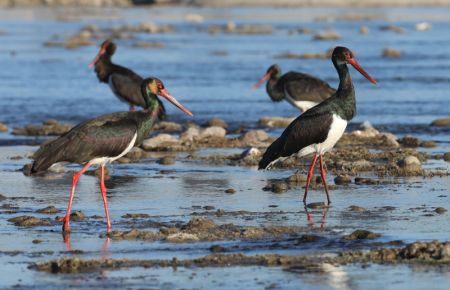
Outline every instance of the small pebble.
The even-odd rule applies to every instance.
[[[402,56],[402,52],[396,49],[391,48],[387,48],[383,50],[382,55],[384,57],[393,58],[397,58]]]
[[[70,218],[71,220],[76,221],[81,221],[85,219],[85,216],[83,212],[79,211],[74,211],[76,212],[71,213]]]
[[[361,185],[364,184],[372,185],[380,183],[378,181],[373,179],[367,178],[356,177],[355,180],[355,184]]]
[[[210,127],[215,126],[220,127],[226,129],[228,127],[227,123],[223,120],[219,118],[213,118],[208,121],[207,120],[206,126]]]
[[[158,163],[162,165],[171,165],[175,163],[175,158],[171,156],[165,156],[160,159],[159,159]]]
[[[431,126],[450,126],[450,118],[443,118],[441,119],[437,119],[433,121],[432,120]]]
[[[236,189],[230,188],[224,191],[226,192],[224,193],[233,194],[237,191],[235,190]]]
[[[349,240],[353,240],[370,239],[374,239],[381,236],[379,235],[381,234],[370,232],[372,231],[357,229],[359,230],[356,230],[349,235],[344,236],[344,239]]]
[[[445,213],[447,210],[445,208],[441,207],[437,207],[435,210],[436,213],[441,214]]]
[[[272,184],[272,192],[277,193],[282,193],[287,191],[288,190],[288,186],[287,183],[283,182],[276,182]]]
[[[446,152],[443,156],[444,160],[448,162],[450,162],[450,152]]]
[[[7,132],[8,130],[8,128],[6,124],[2,123],[0,123],[0,132]]]
[[[43,242],[44,241],[37,239],[32,240],[32,243],[35,244],[39,244]]]
[[[289,176],[287,180],[289,184],[297,184],[302,185],[306,183],[306,177],[302,175],[298,174],[294,174],[294,175]]]
[[[217,217],[223,216],[225,213],[226,212],[222,209],[218,209],[215,214]]]
[[[351,183],[351,177],[348,175],[339,175],[335,177],[334,181],[336,185],[342,185]]]
[[[330,206],[328,205],[327,205],[323,202],[313,202],[315,203],[311,203],[307,204],[307,207],[311,209],[322,209],[327,208]]]
[[[208,210],[213,210],[216,208],[214,206],[208,205],[207,206],[203,206],[203,209]]]
[[[210,251],[213,253],[225,252],[225,248],[223,246],[219,245],[213,245],[210,247]]]
[[[52,214],[58,213],[59,211],[56,207],[52,206],[50,206],[40,209],[39,209],[35,212],[39,213]]]
[[[354,205],[351,205],[349,208],[350,211],[357,212],[365,212],[368,210],[366,209],[365,208]]]

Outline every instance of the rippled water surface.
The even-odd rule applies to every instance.
[[[0,12],[0,120],[11,128],[52,118],[66,122],[75,123],[107,112],[124,110],[128,107],[114,98],[107,86],[98,82],[94,72],[86,67],[99,49],[94,46],[71,49],[45,47],[43,43],[58,37],[69,37],[88,24],[107,27],[146,21],[173,25],[177,32],[165,34],[136,34],[137,39],[120,39],[114,61],[131,68],[144,76],[154,75],[163,80],[168,90],[195,114],[195,121],[201,123],[213,117],[223,118],[233,127],[256,123],[261,116],[294,116],[299,113],[285,102],[273,104],[262,89],[253,92],[250,88],[272,63],[279,63],[285,71],[298,70],[319,76],[337,87],[337,75],[329,59],[277,59],[276,55],[286,52],[322,52],[336,45],[345,45],[355,52],[361,65],[380,82],[378,86],[373,86],[352,69],[356,89],[358,114],[353,123],[369,120],[377,127],[399,135],[412,134],[424,139],[437,141],[439,146],[428,151],[435,153],[448,152],[450,147],[449,129],[429,127],[432,120],[449,116],[450,68],[450,8],[383,8],[354,10],[319,8],[227,8],[168,8],[134,9],[6,10]],[[294,273],[278,268],[246,267],[192,269],[126,269],[81,275],[53,275],[27,269],[29,263],[58,258],[68,253],[60,233],[60,225],[31,229],[17,228],[6,220],[15,215],[36,215],[35,210],[52,204],[63,212],[66,205],[71,177],[69,172],[42,177],[25,177],[19,170],[30,160],[10,158],[32,154],[36,146],[2,146],[0,150],[0,193],[11,199],[3,203],[19,208],[17,213],[7,207],[0,209],[0,287],[55,289],[68,285],[74,289],[93,288],[146,288],[299,289],[379,289],[380,282],[388,289],[428,289],[430,280],[437,289],[446,289],[450,279],[447,270],[404,266],[358,265],[335,267],[328,273]],[[245,225],[297,225],[307,227],[306,215],[300,203],[300,188],[292,188],[282,195],[261,191],[268,179],[290,176],[291,171],[258,172],[255,168],[219,166],[183,161],[167,166],[155,163],[156,158],[150,158],[139,163],[114,165],[112,178],[107,183],[110,208],[114,229],[129,229],[122,215],[128,213],[150,213],[155,222],[187,222],[192,216],[193,206],[211,206],[229,211],[249,210],[247,215],[217,217],[211,214],[215,222]],[[279,243],[220,241],[230,252],[300,254],[336,252],[342,249],[341,236],[360,228],[382,233],[381,241],[450,240],[448,214],[435,215],[433,209],[440,206],[450,209],[449,177],[435,178],[401,178],[390,180],[389,185],[340,187],[332,192],[334,204],[327,214],[327,231],[320,230],[321,210],[313,211],[315,224],[309,231],[324,237],[323,243],[298,246],[290,240]],[[133,241],[111,241],[106,256],[114,258],[179,259],[209,255],[210,242],[180,244]],[[105,238],[98,238],[105,230],[103,219],[73,223],[72,246],[82,258],[100,258],[105,256]],[[101,198],[96,178],[84,175],[77,190],[74,209],[81,210],[88,216],[103,215]],[[268,35],[209,34],[203,31],[211,24],[223,24],[231,20],[239,24],[271,24],[275,33]],[[300,27],[323,30],[333,26],[342,37],[339,41],[313,41],[311,35],[289,34],[289,30]],[[142,41],[163,42],[167,47],[158,49],[131,48],[132,44]],[[377,16],[373,20],[332,21],[341,14]],[[403,51],[401,58],[382,58],[381,53],[388,46]],[[393,24],[406,28],[406,34],[380,31],[379,26]],[[348,212],[347,207],[352,204],[368,208],[372,214],[366,216]],[[0,140],[16,143],[34,138],[13,136],[9,133],[0,133]],[[185,14],[204,14],[205,21],[199,24],[185,22]],[[189,120],[170,105],[166,105],[172,120]],[[414,24],[428,20],[434,27],[424,32],[415,31]],[[431,160],[424,167],[448,169],[447,162]],[[323,201],[322,192],[313,191],[310,201]],[[358,30],[363,25],[369,27],[370,33],[362,36]],[[223,191],[233,187],[238,191],[231,196]],[[332,17],[327,21],[315,20],[324,16]],[[33,239],[43,240],[41,244],[32,244]],[[209,149],[198,155],[212,154]],[[363,242],[352,247],[365,247]],[[384,206],[395,207],[387,211]]]

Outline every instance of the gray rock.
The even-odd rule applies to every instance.
[[[384,57],[393,58],[397,58],[402,56],[402,52],[399,50],[391,48],[385,48],[382,53],[383,58]]]
[[[437,119],[433,121],[432,120],[431,126],[450,126],[450,118],[443,118],[441,119]]]
[[[182,125],[174,122],[161,121],[154,126],[154,130],[159,130],[169,132],[178,132],[182,130]]]
[[[398,161],[397,164],[400,168],[405,169],[409,171],[417,171],[421,170],[421,163],[419,159],[417,157],[413,156],[408,156]]]
[[[6,124],[2,123],[0,123],[0,132],[7,132],[8,130],[8,128]]]
[[[144,140],[142,147],[145,150],[150,150],[178,145],[180,144],[180,141],[174,136],[167,134],[160,134],[152,138]]]
[[[264,117],[259,120],[259,124],[262,126],[267,127],[281,127],[283,128],[288,126],[295,118],[275,117]]]
[[[241,153],[241,159],[252,158],[257,158],[261,156],[262,155],[261,151],[258,148],[252,147],[245,150]]]
[[[221,138],[225,137],[226,133],[226,131],[224,128],[216,126],[212,126],[201,130],[200,133],[199,137],[202,139],[205,138],[209,138],[213,137],[217,138]]]
[[[219,118],[215,118],[211,119],[205,124],[209,127],[213,127],[215,126],[220,127],[226,129],[228,127],[227,123],[223,120]]]
[[[450,152],[445,152],[447,153],[444,153],[443,157],[445,161],[450,162]]]
[[[341,174],[341,175],[336,176],[334,179],[335,184],[338,185],[348,184],[352,181],[350,176],[348,175]]]
[[[364,121],[360,126],[358,130],[353,131],[351,134],[356,136],[364,138],[368,138],[377,136],[377,135],[381,133],[373,127],[369,121]]]
[[[161,158],[158,162],[159,164],[164,165],[170,165],[175,163],[175,158],[171,156],[165,156]]]
[[[382,141],[382,145],[387,147],[394,148],[400,147],[400,145],[398,141],[397,142],[397,138],[394,134],[388,133],[383,133],[379,134],[380,138]]]
[[[186,131],[181,134],[180,139],[183,141],[192,141],[199,137],[200,136],[200,132],[199,128],[195,127],[191,127],[186,130]]]
[[[262,142],[266,141],[269,137],[267,133],[263,130],[251,130],[253,131],[246,132],[241,138],[242,141],[246,143],[251,143]]]

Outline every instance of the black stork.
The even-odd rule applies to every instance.
[[[91,63],[89,65],[90,68],[95,67],[95,71],[100,82],[107,83],[116,97],[121,101],[130,105],[130,111],[135,111],[135,106],[146,107],[146,103],[141,93],[141,86],[143,78],[128,68],[113,63],[111,59],[117,48],[116,44],[109,40],[105,40],[101,45],[98,53]],[[165,115],[164,105],[161,102],[160,106],[159,119],[163,119]]]
[[[82,169],[74,174],[72,180],[72,186],[66,214],[64,218],[63,232],[70,232],[69,222],[73,198],[78,179],[91,165],[100,165],[101,170],[100,181],[100,188],[104,204],[108,233],[111,229],[104,180],[104,169],[105,165],[123,156],[135,146],[140,145],[149,134],[158,117],[158,113],[161,105],[157,95],[161,95],[191,117],[192,113],[185,108],[173,97],[169,94],[160,80],[156,78],[148,78],[142,81],[141,90],[146,102],[146,109],[142,111],[128,112],[117,112],[101,116],[81,123],[55,140],[42,146],[35,154],[32,169],[32,173],[42,172],[54,164],[60,162],[66,162],[83,164]]]
[[[304,112],[325,100],[334,94],[336,90],[330,86],[327,82],[313,76],[301,72],[291,71],[283,74],[279,65],[275,64],[268,68],[266,74],[252,87],[255,89],[262,85],[266,81],[266,91],[273,102],[278,102],[285,100],[298,109],[303,113]]]
[[[314,153],[314,155],[307,177],[306,187],[303,199],[304,204],[305,203],[315,164],[319,156],[321,175],[327,197],[328,204],[331,204],[325,177],[325,172],[323,166],[323,154],[331,150],[343,134],[349,121],[356,115],[356,106],[355,93],[352,81],[347,65],[350,64],[372,83],[376,85],[376,81],[358,64],[353,54],[348,48],[342,47],[336,47],[333,52],[332,57],[332,61],[338,73],[340,81],[338,89],[332,96],[316,106],[306,111],[293,121],[284,131],[280,137],[269,146],[259,163],[259,169],[263,169],[270,168],[279,158],[284,159],[294,154],[298,154],[299,157]]]

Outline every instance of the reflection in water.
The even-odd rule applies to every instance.
[[[330,264],[328,263],[324,263],[322,264],[321,265],[321,269],[328,274],[328,278],[327,280],[328,284],[332,289],[343,290],[348,290],[352,289],[349,284],[350,279],[347,273],[342,266]]]
[[[102,260],[105,260],[109,258],[110,251],[109,253],[110,245],[111,241],[109,237],[107,236],[104,241],[102,245],[101,252],[101,256]],[[67,251],[72,251],[71,237],[69,232],[63,232],[62,234],[63,238],[63,242],[65,246]]]
[[[72,247],[70,237],[70,233],[64,232],[62,233],[63,239],[63,241],[66,247],[67,252],[68,251],[72,251]]]
[[[212,188],[221,189],[225,189],[230,187],[230,184],[228,179],[210,178],[208,178],[197,173],[194,173],[188,176],[187,175],[182,178],[184,188],[189,191],[194,191],[194,192],[200,189],[207,188],[211,189]]]
[[[126,176],[110,176],[109,179],[105,180],[105,184],[108,190],[109,189],[114,189],[118,187],[126,187],[126,185],[130,183],[134,183],[138,177],[125,175]],[[110,196],[109,192],[108,194],[108,198]]]
[[[308,224],[311,228],[315,227],[315,225],[312,214],[309,211],[306,205],[305,207],[304,207],[307,218],[307,222]],[[326,220],[328,209],[328,207],[325,207],[322,212],[322,216],[321,220],[320,229],[325,229],[326,225]]]

